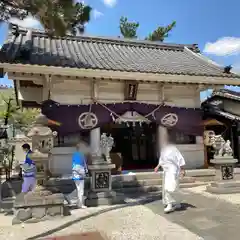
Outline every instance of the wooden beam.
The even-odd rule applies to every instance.
[[[42,74],[31,74],[25,73],[27,74],[21,73],[9,72],[8,74],[8,78],[10,79],[22,81],[22,80],[27,81],[35,81],[39,83],[40,85],[43,79],[44,81],[44,75]]]
[[[43,102],[45,100],[47,100],[51,98],[51,92],[52,88],[51,90],[52,79],[51,75],[45,75],[45,80],[43,80],[43,87],[42,98]]]
[[[93,79],[91,83],[91,94],[90,92],[91,96],[91,99],[94,101],[98,99],[98,81],[95,79]]]
[[[164,94],[165,85],[161,83],[158,84],[159,90],[159,95],[158,93],[159,98],[159,102],[162,103],[165,101],[165,92]]]

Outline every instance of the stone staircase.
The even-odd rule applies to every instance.
[[[231,194],[240,193],[240,181],[238,180],[230,180],[226,181],[212,182],[212,183],[208,185],[206,190],[211,193],[216,194]]]
[[[113,190],[120,193],[129,194],[140,194],[156,192],[161,192],[162,186],[162,174],[161,172],[157,174],[152,172],[146,172],[144,173],[137,173],[133,175],[129,174],[130,175],[119,175],[113,176],[112,185]],[[201,185],[205,185],[207,181],[208,182],[213,181],[215,174],[215,170],[189,170],[184,178],[180,180],[180,188],[189,188]]]
[[[118,193],[121,193],[127,196],[136,196],[150,194],[154,193],[158,194],[161,192],[162,176],[161,172],[157,173],[151,172],[144,172],[138,173],[118,175],[112,175],[112,190]],[[203,169],[199,170],[188,170],[185,177],[180,181],[180,188],[189,188],[198,186],[203,185],[214,180],[215,174],[215,170],[209,169]],[[50,189],[54,189],[63,193],[68,201],[71,201],[76,198],[76,192],[74,183],[69,176],[68,178],[53,178],[48,181],[47,187]],[[16,194],[20,193],[21,189],[21,181],[16,180],[11,182],[6,182],[2,184],[2,191],[3,205],[6,204],[7,206],[14,201],[14,198]],[[85,182],[85,187],[86,193],[90,188],[90,178],[87,178]]]

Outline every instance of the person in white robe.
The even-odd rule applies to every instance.
[[[175,145],[171,144],[166,134],[164,140],[162,140],[161,145],[161,151],[158,165],[155,167],[154,171],[157,173],[160,167],[163,169],[162,194],[162,201],[165,207],[164,210],[165,214],[173,211],[180,207],[181,207],[181,203],[177,199],[177,193],[179,189],[179,179],[185,175],[185,171],[183,168],[184,164],[185,166],[185,161],[182,155]]]

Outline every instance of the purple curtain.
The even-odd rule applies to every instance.
[[[91,105],[62,105],[53,101],[49,100],[42,103],[42,112],[50,119],[59,122],[61,126],[56,126],[53,128],[61,134],[65,135],[76,132],[83,131],[87,131],[91,129],[91,124],[86,127],[89,122],[93,124],[94,127],[99,127],[107,123],[113,122],[117,118],[128,111],[135,111],[144,116],[151,121],[190,135],[203,135],[202,112],[200,109],[182,108],[152,104],[138,103],[134,102],[134,103],[129,102],[112,104],[101,104],[95,103]],[[91,113],[90,120],[87,119],[89,111]]]

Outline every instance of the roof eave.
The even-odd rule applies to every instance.
[[[229,85],[240,86],[240,81],[237,81],[238,78],[225,77],[203,76],[190,75],[172,74],[163,74],[132,72],[115,71],[92,69],[82,69],[65,67],[43,66],[38,65],[18,64],[0,63],[0,67],[4,68],[4,71],[10,73],[27,73],[34,74],[53,75],[57,75],[73,77],[80,77],[100,79],[124,80],[147,81],[152,82],[185,83],[202,85],[221,85],[219,86]]]

